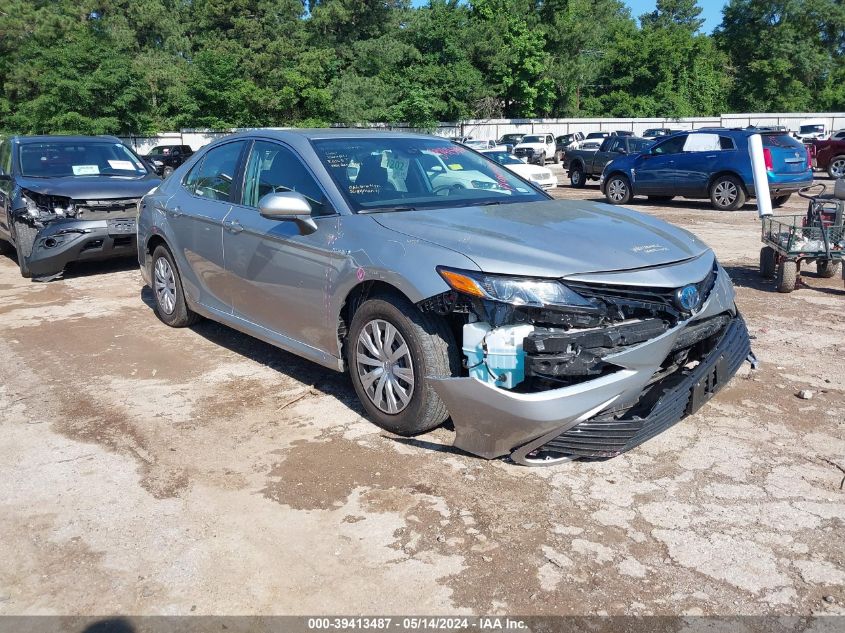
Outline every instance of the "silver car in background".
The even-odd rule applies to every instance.
[[[521,177],[459,144],[429,136],[349,130],[254,131],[228,137],[203,148],[141,202],[138,223],[139,262],[162,322],[175,327],[190,325],[203,315],[337,371],[347,371],[370,420],[401,436],[426,432],[452,417],[456,447],[488,459],[506,455],[521,464],[548,464],[575,458],[606,458],[630,449],[694,412],[727,382],[750,353],[748,333],[735,305],[732,283],[707,246],[690,233],[659,220],[626,209],[584,201],[556,201]],[[475,174],[467,181],[442,177],[451,173]]]

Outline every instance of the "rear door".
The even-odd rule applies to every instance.
[[[171,242],[182,277],[189,282],[184,284],[185,290],[194,300],[210,308],[226,313],[232,313],[232,300],[227,287],[223,247],[223,222],[232,207],[232,197],[238,193],[237,180],[241,157],[247,145],[247,141],[239,140],[214,147],[194,166],[184,180],[181,190],[167,201],[165,213],[170,230]]]
[[[635,162],[635,170],[633,186],[635,193],[646,195],[676,195],[676,162],[678,155],[682,151],[688,135],[682,134],[665,140],[657,144],[649,151],[639,156]]]
[[[724,151],[737,151],[731,138],[714,133],[704,132],[689,134],[682,150],[677,154],[675,160],[675,173],[677,194],[692,197],[706,197],[708,193],[708,187],[711,175],[717,172],[722,159],[728,155],[722,156],[722,144],[725,143],[727,147]]]
[[[11,139],[0,139],[0,175],[9,176],[9,179],[0,179],[0,237],[6,238],[10,237],[9,220],[11,209],[11,197],[13,185],[11,181]]]

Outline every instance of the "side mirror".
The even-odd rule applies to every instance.
[[[258,205],[259,213],[267,219],[283,221],[292,221],[296,223],[303,234],[309,234],[315,232],[318,228],[311,215],[312,211],[311,205],[303,195],[294,191],[269,193],[261,198]]]

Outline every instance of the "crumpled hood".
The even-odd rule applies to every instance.
[[[542,277],[561,277],[581,273],[627,270],[671,263],[696,257],[709,250],[708,246],[689,232],[658,219],[620,207],[585,201],[568,200],[420,211],[373,214],[373,219],[386,228],[439,245],[468,256],[483,272]]]
[[[21,177],[17,178],[17,183],[21,188],[46,195],[63,196],[78,200],[92,200],[126,198],[140,198],[162,181],[156,174],[148,174],[140,178],[130,178],[111,176],[75,176],[51,178],[29,178]]]

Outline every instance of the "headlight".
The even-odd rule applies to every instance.
[[[23,199],[26,204],[27,211],[29,215],[33,218],[37,218],[41,215],[41,210],[35,201],[31,198],[24,195]]]
[[[437,271],[450,287],[457,292],[478,298],[492,300],[515,305],[536,307],[558,306],[593,307],[595,305],[557,280],[511,277],[457,270],[438,266]]]

